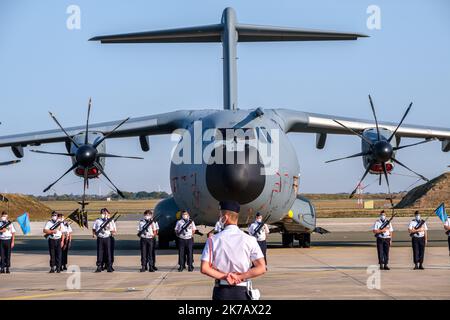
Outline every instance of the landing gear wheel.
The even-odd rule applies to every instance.
[[[301,233],[303,234],[298,234],[296,238],[297,238],[299,242],[298,246],[301,248],[310,248],[311,244],[311,234],[309,233]]]
[[[294,243],[294,234],[290,233],[282,233],[282,243],[283,247],[288,248],[292,248]]]

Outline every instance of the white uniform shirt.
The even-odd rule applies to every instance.
[[[6,226],[6,231],[2,233],[0,231],[0,240],[9,240],[13,237],[12,236],[16,231],[12,222],[7,228]],[[1,221],[0,220],[0,225],[4,225],[5,222]]]
[[[253,236],[258,240],[256,241],[265,241],[266,239],[266,235],[270,233],[270,231],[266,223],[261,229],[258,234],[255,234],[255,231],[257,227],[258,227],[260,223],[256,221],[250,225],[248,229],[249,234]]]
[[[65,233],[65,228],[62,222],[55,230],[56,230],[56,233],[54,234],[49,235],[48,238],[51,239],[57,240],[61,238],[63,233]],[[58,223],[58,221],[54,222],[53,220],[50,220],[45,224],[44,229],[47,230],[51,230],[51,227],[57,223]]]
[[[413,219],[410,223],[408,229],[414,229],[418,224],[417,220]],[[422,232],[418,232],[412,235],[414,237],[420,237],[418,238],[424,237],[425,233],[423,230]],[[429,229],[428,228],[426,222],[425,222],[422,227],[423,227],[425,231]]]
[[[111,236],[111,231],[115,231],[115,225],[113,221],[111,221],[106,227],[102,229],[102,230],[98,235],[99,238],[107,238]],[[97,232],[100,228],[100,226],[108,219],[97,218],[99,219],[96,219],[93,225],[93,230]]]
[[[390,222],[387,228],[388,230],[385,232],[376,234],[376,237],[379,238],[384,238],[384,239],[393,237],[392,236],[392,234],[391,234],[394,230],[391,223]],[[375,223],[373,227],[373,230],[379,230],[382,225],[385,222],[378,219]]]
[[[140,237],[143,238],[150,239],[154,237],[155,236],[156,224],[154,221],[153,223],[148,226],[147,231],[142,233]],[[147,222],[147,220],[143,219],[142,218],[139,222],[137,229],[140,232],[143,228]]]
[[[217,234],[218,233],[222,231],[223,231],[224,227],[221,221],[217,221],[215,225],[214,230]]]
[[[191,239],[193,236],[195,229],[196,229],[195,224],[193,221],[190,224],[184,231],[179,234],[178,233],[183,227],[187,222],[182,219],[181,219],[177,221],[177,223],[175,227],[175,231],[176,231],[178,237],[182,239]]]
[[[68,224],[64,224],[64,228],[63,233],[66,235],[72,233],[73,231],[70,225],[71,224],[66,223]]]
[[[213,246],[211,254],[212,262],[213,267],[224,273],[234,272],[245,273],[252,267],[252,262],[259,259],[264,258],[264,256],[256,240],[256,238],[246,234],[235,225],[227,225],[223,231],[211,237],[212,245]],[[210,261],[210,253],[211,249],[208,241],[207,241],[203,250],[201,260],[208,262]]]
[[[445,223],[445,226],[450,227],[450,216]],[[450,237],[450,230],[448,230],[446,231],[449,237]]]

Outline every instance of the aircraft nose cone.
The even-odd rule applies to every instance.
[[[373,149],[374,147],[373,153],[375,157],[375,159],[379,162],[385,162],[391,159],[393,154],[393,149],[391,144],[387,141],[382,140],[384,141],[379,141],[375,143]]]
[[[93,165],[96,160],[97,154],[97,150],[93,147],[89,145],[83,145],[77,150],[76,155],[76,159],[78,163],[85,167],[89,167]]]
[[[214,163],[207,165],[206,174],[206,181],[208,190],[215,199],[219,201],[232,199],[242,204],[248,203],[256,199],[260,195],[264,188],[266,179],[260,172],[264,165],[258,161],[254,164],[249,160],[248,153],[248,148],[245,153],[245,161],[237,162],[239,152],[233,151],[231,158],[228,151],[228,157],[224,151],[223,163]],[[226,163],[225,160],[234,158],[234,163]],[[256,159],[261,159],[258,154]],[[254,152],[257,152],[255,148]]]

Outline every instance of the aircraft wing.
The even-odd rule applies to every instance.
[[[336,120],[348,127],[360,133],[365,129],[375,127],[374,121],[336,116],[304,112],[286,109],[275,109],[273,110],[279,117],[279,121],[284,124],[284,130],[286,133],[295,132],[315,133],[324,135],[327,134],[353,134],[347,130],[333,120]],[[398,137],[419,138],[428,139],[437,139],[442,141],[442,151],[446,152],[450,151],[450,128],[430,127],[432,126],[402,124],[395,135]],[[380,127],[393,131],[397,128],[398,123],[386,122],[379,122]]]
[[[209,112],[208,110],[200,110],[196,111],[184,110],[149,116],[139,117],[130,119],[108,138],[114,138],[138,136],[144,136],[164,134],[170,134],[175,130],[186,126],[186,124],[200,118]],[[0,136],[0,147],[24,147],[30,145],[38,145],[47,143],[64,142],[68,140],[65,134],[58,128],[57,129],[4,136]],[[89,125],[90,131],[98,131],[107,134],[113,130],[121,121],[112,121]],[[65,128],[69,135],[72,136],[85,131],[85,125],[72,127]]]

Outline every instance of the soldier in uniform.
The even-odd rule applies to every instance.
[[[207,236],[208,238],[213,236],[213,235],[218,233],[224,230],[224,226],[220,220],[220,216],[219,219],[216,223],[213,229],[209,232],[208,232]]]
[[[175,228],[175,232],[178,238],[179,262],[179,267],[178,271],[181,272],[184,270],[187,261],[188,271],[191,272],[194,270],[193,263],[193,238],[196,228],[194,221],[190,219],[189,214],[185,209],[181,215],[181,219],[177,222]]]
[[[64,219],[64,215],[62,215],[61,220],[62,218],[64,229],[64,238],[62,252],[62,270],[67,270],[68,258],[68,253],[71,245],[72,237],[72,233],[73,231],[70,225],[67,220]]]
[[[157,221],[154,221],[154,228],[153,232],[154,234],[153,239],[152,254],[152,258],[153,266],[152,266],[154,271],[157,271],[158,269],[156,266],[156,248],[157,244],[156,239],[158,235],[159,231],[159,225]],[[150,216],[153,220],[154,216],[154,215],[152,211]]]
[[[267,247],[266,238],[270,231],[266,223],[263,225],[258,232],[256,232],[257,228],[259,228],[261,224],[263,224],[262,220],[263,218],[261,214],[262,213],[257,212],[255,222],[250,225],[248,231],[250,235],[255,237],[263,253],[266,265],[267,267],[267,257],[266,253],[267,251]]]
[[[446,233],[448,237],[448,241],[449,255],[450,257],[450,217],[448,217],[444,225],[444,229],[446,230]]]
[[[425,249],[427,242],[427,232],[428,228],[425,221],[418,229],[418,227],[421,223],[421,217],[419,211],[415,211],[415,218],[411,221],[409,225],[408,230],[412,239],[413,258],[414,266],[414,270],[424,270],[423,264],[424,260]]]
[[[144,213],[144,217],[139,222],[137,229],[140,236],[141,263],[141,267],[140,272],[144,272],[148,270],[150,272],[154,272],[153,265],[154,265],[153,260],[153,252],[154,240],[155,232],[154,234],[155,229],[154,222],[150,223],[150,221],[152,218],[151,210],[146,210]]]
[[[54,211],[51,214],[51,220],[47,221],[44,227],[43,231],[44,235],[48,238],[48,243],[50,259],[50,269],[49,273],[60,273],[62,264],[62,249],[65,237],[64,235],[65,229],[61,219],[62,219],[62,214],[59,214]]]
[[[10,274],[11,254],[11,250],[14,248],[15,234],[16,231],[13,224],[8,222],[8,214],[3,211],[1,215],[0,228],[0,273],[5,273]]]
[[[111,252],[112,254],[111,245],[111,235],[114,234],[115,230],[110,223],[100,230],[102,224],[107,221],[107,214],[108,210],[104,207],[101,211],[101,217],[96,220],[93,225],[93,239],[97,238],[97,263],[96,261],[97,268],[95,272],[102,272],[102,264],[106,264],[107,272],[113,272],[112,265]],[[98,237],[96,233],[97,233],[98,231]]]
[[[373,227],[373,232],[376,238],[377,249],[379,265],[380,265],[380,270],[390,270],[388,265],[389,259],[389,251],[392,244],[392,239],[394,230],[391,223],[382,229],[380,229],[383,224],[387,223],[386,220],[385,210],[381,211],[379,219],[375,223]]]
[[[201,272],[215,279],[215,284],[212,297],[213,300],[250,300],[249,288],[251,284],[250,279],[260,276],[266,272],[266,267],[262,251],[255,238],[242,232],[237,225],[239,216],[240,207],[239,203],[232,201],[220,201],[221,221],[225,226],[224,230],[208,239],[203,251],[201,259]]]

